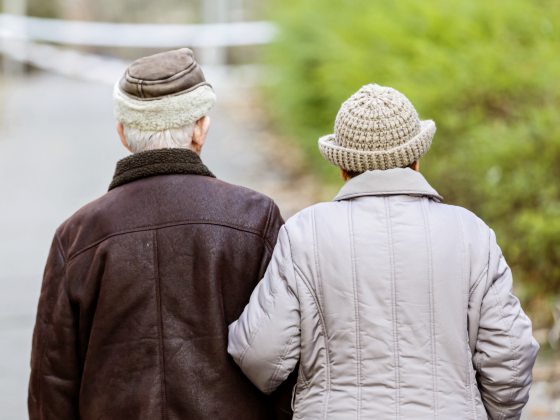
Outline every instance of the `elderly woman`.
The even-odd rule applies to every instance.
[[[367,84],[342,105],[335,121],[335,133],[318,140],[322,156],[340,168],[346,183],[332,202],[317,204],[293,216],[282,229],[269,267],[239,319],[229,327],[229,352],[247,376],[265,393],[272,392],[300,362],[298,383],[294,392],[294,419],[385,419],[394,418],[489,419],[518,419],[528,397],[538,346],[532,336],[531,324],[512,292],[512,274],[497,244],[494,232],[470,211],[442,203],[442,198],[418,172],[420,159],[428,150],[436,129],[433,121],[420,121],[416,111],[405,96],[391,88]]]

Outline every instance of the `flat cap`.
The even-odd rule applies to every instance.
[[[208,84],[199,65],[195,60],[193,52],[188,47],[177,50],[160,53],[136,60],[130,65],[121,79],[119,85],[122,91],[131,96],[141,100],[150,100],[187,92]]]
[[[186,48],[170,51],[138,59],[129,66],[120,80],[116,83],[113,94],[115,118],[125,125],[146,131],[157,131],[189,125],[206,115],[215,103],[216,97],[210,84],[206,82],[204,75],[191,50]]]

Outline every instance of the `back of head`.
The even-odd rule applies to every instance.
[[[172,147],[190,148],[195,123],[206,116],[215,103],[216,97],[210,84],[206,82],[204,75],[191,50],[185,48],[177,50],[169,51],[142,58],[132,63],[115,87],[113,92],[115,117],[123,126],[128,147],[133,152]]]
[[[420,159],[428,150],[436,130],[435,123],[430,120],[421,121],[414,107],[404,95],[394,89],[374,84],[367,84],[342,104],[335,121],[335,133],[319,138],[319,149],[324,158],[349,173],[360,173],[370,170],[383,170],[409,166]]]

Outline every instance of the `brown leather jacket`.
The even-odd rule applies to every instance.
[[[120,160],[109,192],[81,209],[60,226],[55,235],[45,271],[33,340],[29,394],[29,414],[31,419],[273,419],[272,401],[257,390],[241,372],[227,353],[227,326],[239,317],[253,289],[266,270],[282,221],[278,209],[272,200],[256,192],[217,180],[194,153],[186,150],[170,149],[139,153]]]

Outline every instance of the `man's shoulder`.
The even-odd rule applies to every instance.
[[[220,193],[222,192],[231,194],[236,195],[242,199],[254,202],[264,203],[267,207],[271,205],[276,205],[273,199],[265,194],[252,189],[245,186],[234,184],[215,178],[209,178],[207,181],[216,191]]]
[[[253,190],[209,177],[186,175],[170,175],[147,178],[117,187],[85,205],[63,222],[57,230],[57,234],[64,248],[75,252],[77,248],[101,241],[105,238],[134,231],[155,229],[183,224],[203,224],[218,225],[246,231],[253,234],[263,235],[272,217],[279,211],[272,198]]]

